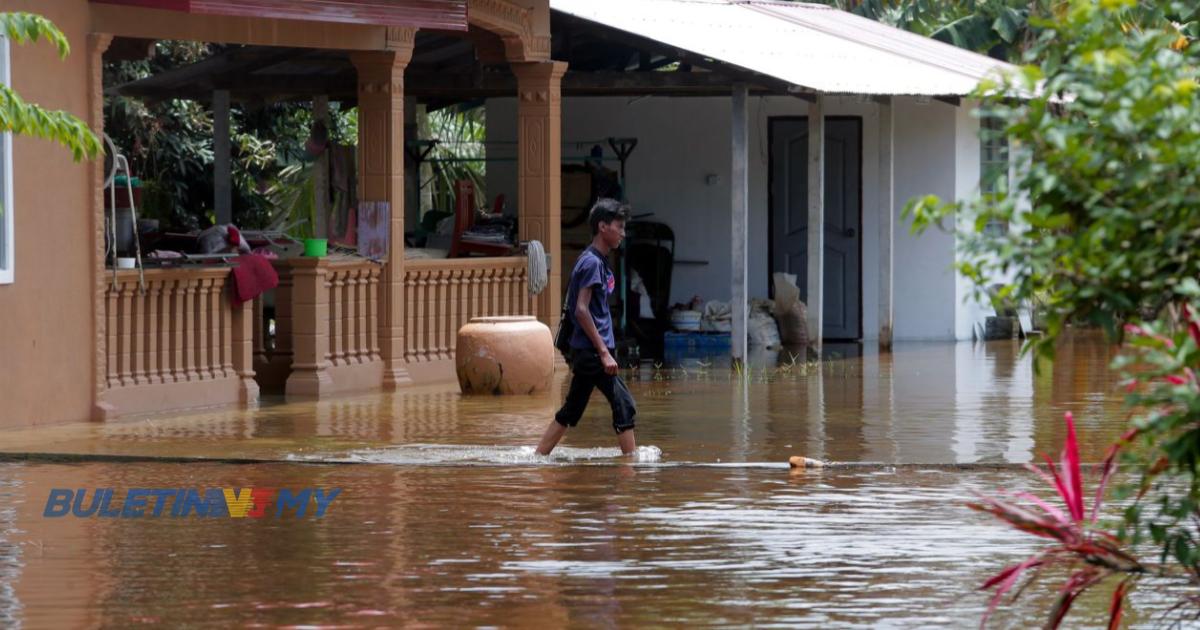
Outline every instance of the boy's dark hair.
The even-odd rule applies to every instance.
[[[630,209],[629,205],[612,198],[598,198],[589,212],[589,223],[592,235],[598,234],[600,223],[611,223],[616,220],[629,221]]]

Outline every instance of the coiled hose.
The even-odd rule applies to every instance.
[[[532,240],[527,243],[527,275],[530,295],[540,294],[548,284],[548,271],[546,255],[542,244],[536,240]]]

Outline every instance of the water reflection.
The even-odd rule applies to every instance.
[[[1029,482],[1026,477],[979,473],[895,472],[790,475],[781,469],[641,468],[625,466],[477,467],[167,464],[7,465],[0,465],[0,483],[12,489],[10,518],[0,529],[0,548],[24,550],[8,559],[0,603],[18,621],[33,627],[160,625],[427,625],[463,627],[498,624],[535,627],[656,625],[784,625],[796,627],[959,626],[975,623],[986,599],[974,589],[991,571],[1031,551],[1035,542],[961,506],[970,491]],[[43,519],[40,512],[49,487],[225,486],[341,487],[343,495],[323,519]],[[1146,623],[1170,602],[1165,594],[1148,589],[1135,594],[1131,625]],[[1035,600],[999,617],[1000,625],[1025,626],[1042,620]],[[1106,601],[1080,602],[1077,623],[1092,627],[1104,619]]]
[[[774,354],[737,375],[706,361],[628,374],[639,408],[639,439],[651,464],[621,464],[600,397],[550,460],[532,455],[531,448],[561,399],[562,387],[535,397],[462,397],[453,386],[430,386],[316,402],[269,400],[254,410],[220,410],[0,433],[0,450],[20,451],[268,458],[292,463],[244,465],[155,463],[52,465],[0,464],[0,626],[248,625],[427,625],[606,626],[620,625],[957,626],[974,623],[985,601],[973,588],[996,567],[1030,552],[1034,542],[960,506],[970,491],[1029,483],[1022,474],[913,471],[791,473],[778,466],[794,453],[831,460],[908,463],[1023,462],[1061,447],[1063,411],[1074,411],[1082,432],[1084,458],[1096,462],[1126,423],[1108,366],[1114,350],[1085,334],[1061,344],[1056,363],[1037,372],[1015,343],[897,344],[894,353],[847,352],[810,365]],[[46,519],[40,513],[50,488],[143,487],[342,487],[338,509],[322,520]],[[1166,607],[1165,595],[1147,590],[1135,594],[1134,626]],[[1029,606],[1000,619],[1001,625],[1028,626],[1047,604],[1035,596]],[[1079,603],[1084,626],[1101,623],[1107,604],[1102,598]],[[348,466],[313,465],[325,458],[377,463]]]
[[[14,585],[23,565],[21,550],[17,543],[4,536],[0,536],[0,626],[13,627],[17,625],[21,616],[21,602],[16,596]],[[18,498],[16,488],[17,480],[0,478],[0,532],[15,533],[17,516],[16,507]]]
[[[1084,457],[1096,462],[1126,423],[1113,377],[1106,369],[1114,351],[1094,337],[1080,335],[1061,344],[1057,362],[1036,373],[1031,356],[1020,356],[1017,342],[897,344],[894,353],[879,354],[867,345],[861,355],[806,364],[783,359],[773,367],[752,364],[747,372],[736,374],[707,361],[684,367],[654,369],[648,366],[627,376],[639,406],[639,442],[659,446],[666,461],[783,461],[795,454],[840,461],[869,461],[903,463],[1029,462],[1040,452],[1055,452],[1062,440],[1062,412],[1073,410],[1081,427]],[[545,395],[526,397],[463,397],[452,383],[316,402],[267,401],[255,410],[221,410],[4,433],[0,450],[280,458],[291,456],[336,455],[357,450],[415,443],[510,447],[533,444],[561,400],[563,382]],[[584,448],[612,446],[607,407],[598,396],[579,428],[569,433],[564,444]]]

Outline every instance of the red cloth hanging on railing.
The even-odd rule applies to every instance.
[[[236,266],[232,269],[233,283],[233,288],[230,295],[232,304],[238,306],[245,302],[253,299],[268,290],[275,288],[278,284],[278,275],[270,261],[266,257],[256,254],[247,254],[234,259]]]

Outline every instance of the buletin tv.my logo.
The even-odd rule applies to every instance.
[[[154,518],[164,517],[243,518],[323,517],[342,489],[305,488],[301,489],[275,488],[229,488],[129,489],[123,496],[114,488],[98,488],[94,490],[54,488],[50,491],[43,514],[47,517]]]

